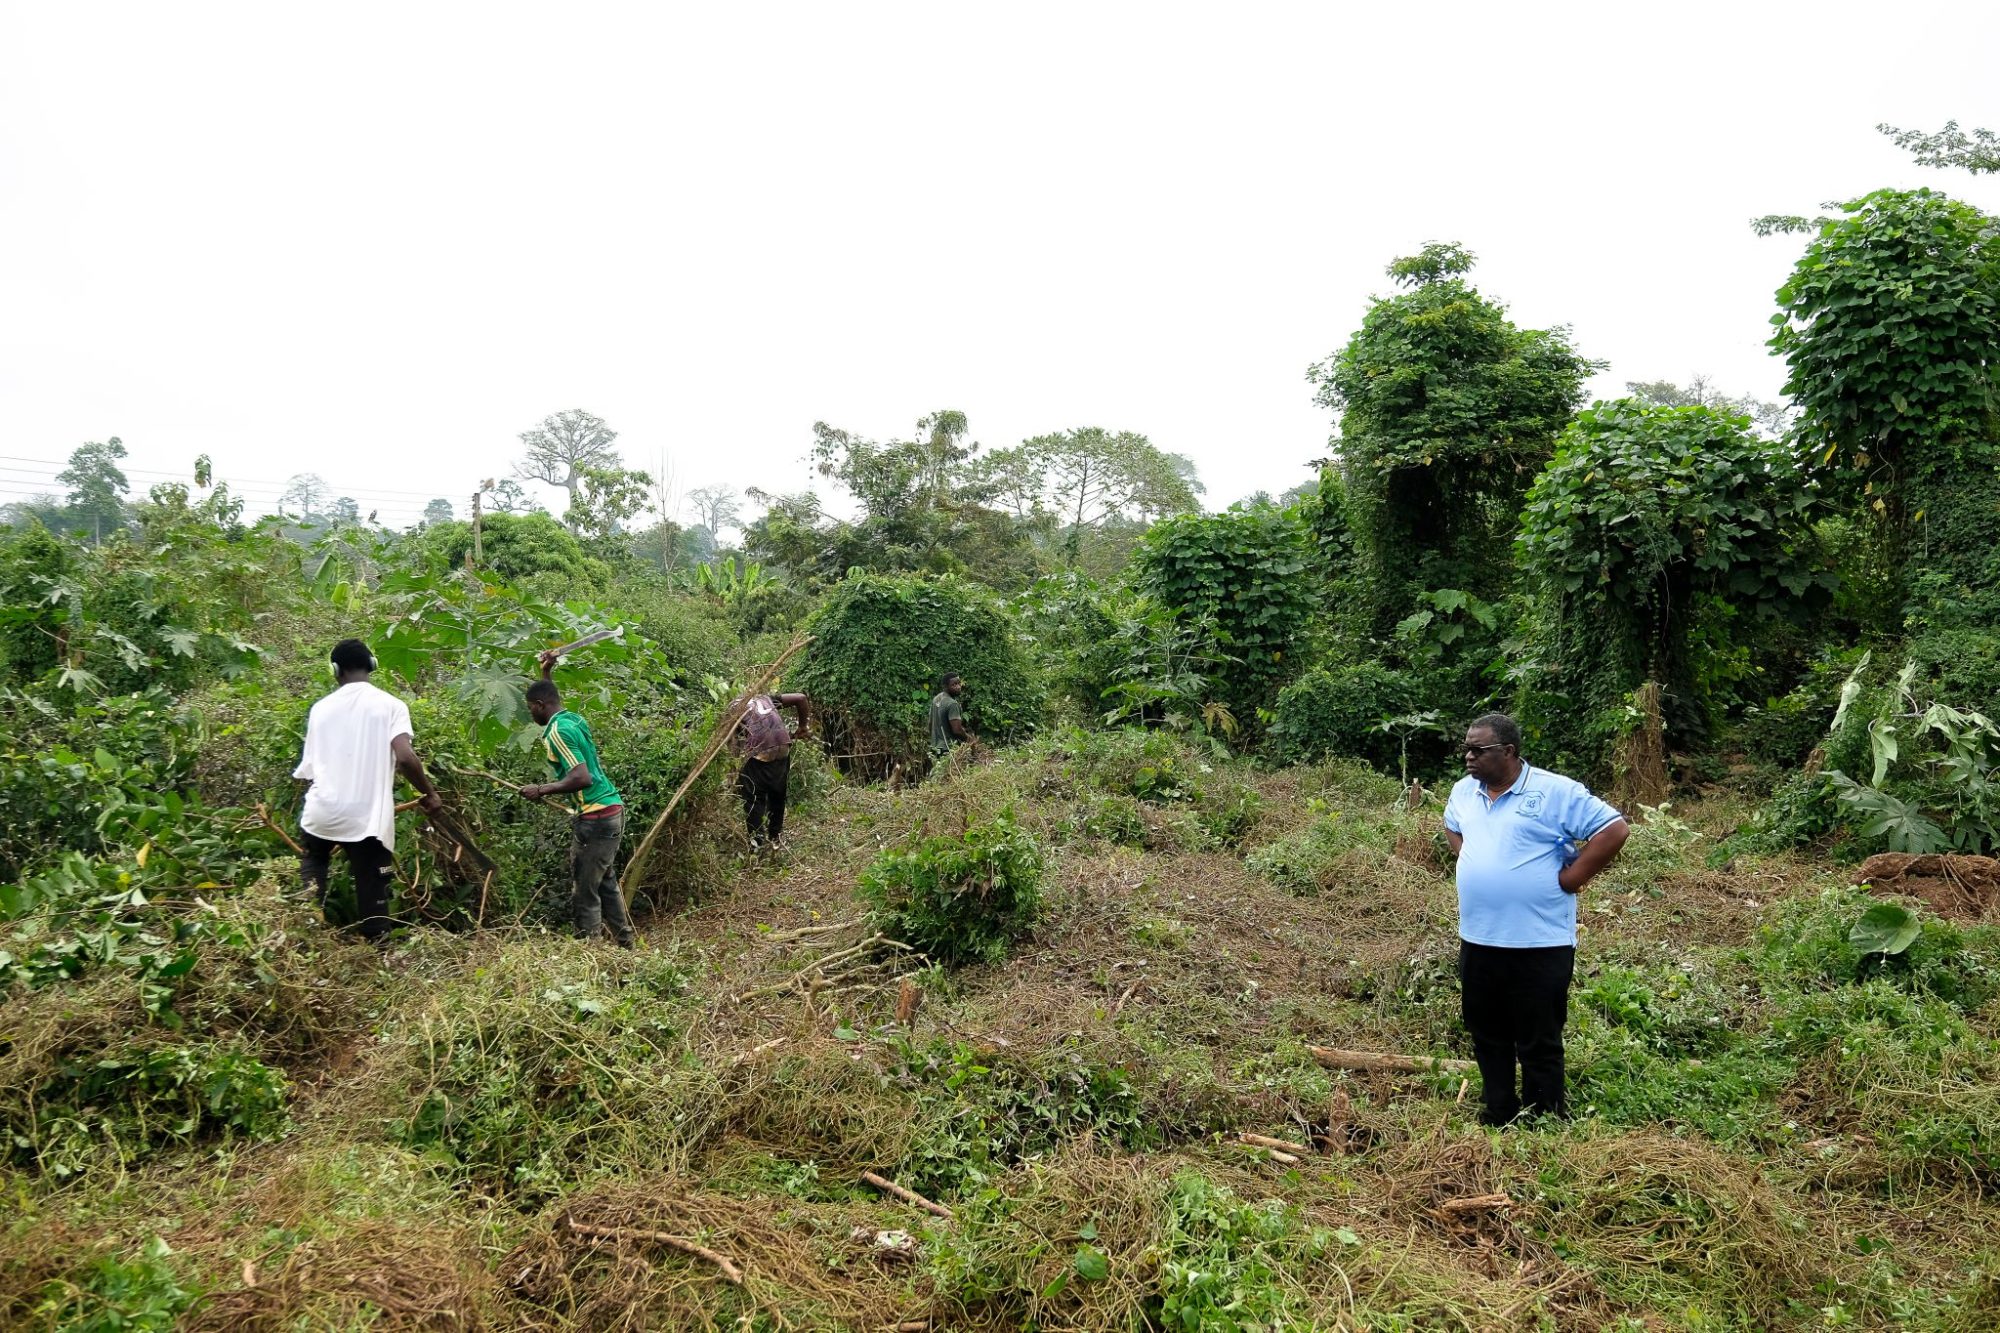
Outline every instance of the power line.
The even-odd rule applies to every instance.
[[[420,499],[447,498],[434,492],[375,487],[340,487],[328,482],[328,490],[356,497],[364,495]],[[0,455],[0,464],[35,463],[42,474],[53,478],[68,467],[67,460],[24,456]],[[119,471],[129,475],[184,481],[192,480],[192,468],[172,471],[120,465]],[[235,490],[244,487],[270,487],[282,491],[291,485],[292,478],[280,480],[222,476],[219,480],[226,482]],[[25,472],[30,469],[5,468],[0,470]]]

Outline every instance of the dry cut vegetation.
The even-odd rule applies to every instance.
[[[1476,1126],[1466,1074],[1445,1062],[1414,1072],[1330,1068],[1316,1049],[1460,1059],[1451,901],[1430,804],[1356,766],[1254,770],[1153,733],[1061,734],[902,792],[835,786],[798,813],[783,861],[735,863],[719,888],[653,916],[634,955],[527,930],[415,934],[387,962],[329,935],[289,894],[286,866],[206,909],[248,940],[164,982],[105,968],[81,984],[10,992],[0,1053],[13,1217],[0,1240],[0,1322],[41,1329],[1559,1329],[1988,1328],[2000,1317],[1992,1191],[2000,1165],[2000,933],[1918,910],[1919,936],[1897,956],[1858,954],[1849,933],[1871,900],[1838,876],[1784,859],[1705,863],[1728,806],[1657,812],[1589,900],[1570,1035],[1577,1120],[1493,1134]],[[990,896],[1009,875],[1007,944],[955,957],[920,904],[953,902],[947,851]],[[150,986],[168,985],[183,1031],[149,1021]],[[885,928],[915,920],[934,929],[922,947]]]

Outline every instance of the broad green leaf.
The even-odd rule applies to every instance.
[[[1884,902],[1872,905],[1850,931],[1849,941],[1863,953],[1901,954],[1920,936],[1921,928],[1914,914],[1900,904]]]

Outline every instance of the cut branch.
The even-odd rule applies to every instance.
[[[1239,1141],[1246,1144],[1296,1155],[1310,1155],[1312,1151],[1308,1146],[1267,1136],[1247,1132],[1238,1134]]]
[[[899,1200],[944,1219],[951,1219],[955,1216],[950,1208],[936,1203],[871,1171],[864,1171],[861,1175],[861,1180]]]
[[[1436,1212],[1449,1216],[1461,1216],[1469,1214],[1508,1209],[1514,1207],[1514,1201],[1506,1194],[1491,1194],[1446,1200],[1438,1206]]]
[[[570,1231],[580,1236],[627,1241],[646,1241],[662,1244],[715,1265],[728,1282],[740,1286],[744,1283],[743,1273],[731,1259],[713,1250],[668,1233],[651,1230],[607,1227],[581,1223],[569,1218],[567,1225]]]
[[[1369,1052],[1339,1048],[1308,1046],[1308,1050],[1322,1066],[1352,1071],[1418,1073],[1439,1072],[1465,1074],[1477,1069],[1473,1061],[1424,1056]]]

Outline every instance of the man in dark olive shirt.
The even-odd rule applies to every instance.
[[[931,701],[929,712],[930,750],[934,758],[945,754],[958,744],[976,742],[977,738],[967,727],[964,720],[964,709],[959,697],[963,687],[962,677],[956,673],[947,673],[941,681],[942,689]]]

